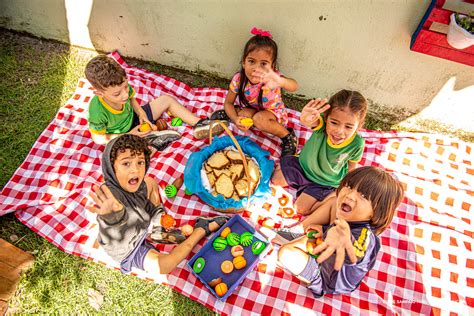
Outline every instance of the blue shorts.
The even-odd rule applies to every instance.
[[[154,124],[156,123],[154,119],[153,118],[153,114],[149,102],[141,107],[145,112],[149,121]],[[140,123],[139,119],[135,112],[133,112],[133,119],[131,129],[132,129],[139,125]]]
[[[144,270],[144,260],[147,254],[150,250],[155,249],[149,242],[145,240],[146,233],[140,242],[138,246],[124,259],[120,263],[120,271],[123,273],[127,273],[131,271],[134,267],[139,269]]]
[[[324,198],[337,189],[330,186],[321,185],[317,183],[313,182],[305,176],[304,172],[299,163],[299,158],[295,156],[283,156],[280,161],[280,166],[284,177],[289,186],[297,190],[297,197],[303,193],[305,193],[320,201],[324,200]]]

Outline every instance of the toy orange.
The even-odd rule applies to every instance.
[[[223,296],[225,295],[228,289],[227,285],[223,282],[218,284],[215,287],[215,291],[217,295],[222,297]]]
[[[221,237],[226,238],[229,234],[230,232],[231,234],[231,229],[228,227],[227,227],[223,229],[220,235]]]
[[[139,128],[139,131],[142,132],[147,132],[151,130],[151,126],[146,122],[143,122]]]
[[[235,257],[233,260],[234,267],[239,270],[240,269],[244,268],[246,265],[246,259],[242,256],[237,256],[239,257]]]
[[[168,229],[172,228],[175,224],[175,220],[171,215],[165,214],[163,215],[162,216],[160,222],[162,227],[167,230]]]
[[[229,260],[226,260],[222,262],[221,267],[222,272],[228,274],[232,272],[234,268],[234,267],[233,263]]]

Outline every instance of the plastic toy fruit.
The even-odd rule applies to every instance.
[[[189,188],[186,188],[185,191],[185,195],[189,195],[187,196],[194,194],[192,192],[187,189]]]
[[[240,245],[236,245],[231,248],[231,253],[233,257],[243,256],[244,252],[244,248]]]
[[[251,127],[254,123],[252,119],[250,118],[244,118],[240,120],[240,124],[241,124],[247,127]]]
[[[208,282],[208,284],[210,287],[214,287],[218,284],[222,282],[222,278],[218,277],[219,278],[216,278]]]
[[[217,237],[213,242],[213,248],[217,251],[222,251],[227,247],[227,243],[226,239],[221,237]]]
[[[181,227],[181,230],[184,236],[188,237],[189,236],[193,233],[194,229],[191,225],[187,224],[186,224]]]
[[[224,260],[221,265],[221,269],[223,273],[228,274],[232,272],[234,268],[234,267],[233,263],[229,260]]]
[[[163,119],[158,119],[155,124],[159,132],[160,131],[167,130],[168,128],[168,126],[165,120]]]
[[[259,240],[258,240],[254,242],[252,246],[252,252],[254,255],[258,255],[266,248],[266,244],[263,242]]]
[[[240,236],[236,233],[232,233],[234,232],[230,233],[226,236],[227,244],[231,246],[235,246],[239,244],[240,244]]]
[[[198,273],[202,272],[205,266],[205,262],[204,258],[200,257],[198,258],[197,258],[193,265],[193,268],[194,272]]]
[[[176,117],[172,119],[171,125],[174,126],[181,126],[183,123],[182,119],[177,117]]]
[[[175,224],[175,220],[171,215],[167,214],[163,214],[161,217],[160,222],[161,226],[166,230],[168,230],[174,226]]]
[[[147,132],[151,130],[151,126],[146,122],[144,122],[140,125],[139,130],[141,132]]]
[[[244,246],[250,246],[252,244],[253,240],[253,235],[249,232],[244,232],[240,237],[240,243]]]
[[[215,287],[215,291],[217,295],[222,297],[223,296],[225,295],[228,289],[227,285],[223,282],[218,284]]]
[[[164,190],[165,194],[168,198],[172,198],[176,196],[177,192],[177,188],[173,185],[167,185]]]
[[[220,235],[221,237],[225,238],[231,233],[231,229],[228,227],[227,227],[223,229]]]
[[[244,268],[246,265],[246,259],[242,256],[238,256],[239,257],[235,257],[233,260],[234,267],[238,270]]]

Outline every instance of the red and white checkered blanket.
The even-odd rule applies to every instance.
[[[358,314],[408,314],[453,313],[463,315],[474,313],[474,255],[473,251],[474,159],[471,144],[447,137],[415,133],[370,131],[364,130],[360,133],[366,140],[366,148],[361,165],[375,165],[395,174],[405,187],[406,195],[389,229],[381,235],[382,248],[375,266],[356,291],[349,295],[328,295],[316,300],[305,286],[289,273],[276,265],[276,250],[271,251],[224,303],[213,297],[182,263],[171,274],[159,279],[138,271],[133,272],[138,276],[159,282],[163,281],[177,291],[222,314],[290,314],[329,313]],[[65,252],[103,263],[111,267],[118,267],[95,243],[97,228],[95,216],[84,209],[92,184],[101,184],[100,156],[105,147],[92,143],[86,119],[88,103],[93,94],[88,81],[80,80],[73,96],[37,140],[27,157],[0,193],[0,215],[13,211],[19,220]],[[224,89],[208,88],[194,89],[173,79],[129,66],[114,52],[113,57],[125,68],[132,86],[136,89],[138,101],[143,104],[162,94],[173,95],[199,116],[203,117],[222,106],[226,93]],[[208,142],[194,140],[190,125],[176,128],[184,136],[164,151],[153,155],[149,174],[162,186],[183,175],[185,163],[192,152],[197,151]],[[181,189],[175,199],[168,199],[162,194],[166,207],[181,225],[200,215],[216,214],[196,196],[186,196]],[[279,155],[279,140],[254,131],[247,134],[278,161]],[[301,145],[311,132],[298,124],[298,112],[290,111],[289,127],[294,127]],[[256,223],[269,211],[258,208],[243,215],[251,222]],[[159,246],[160,250],[169,251],[171,246]],[[194,250],[194,254],[203,245],[203,241]],[[282,218],[275,217],[278,226]],[[233,126],[233,132],[240,134]]]

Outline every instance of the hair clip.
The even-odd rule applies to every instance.
[[[260,36],[269,37],[271,39],[272,39],[272,35],[269,31],[265,31],[261,29],[259,29],[255,27],[253,27],[251,31],[251,34]]]

